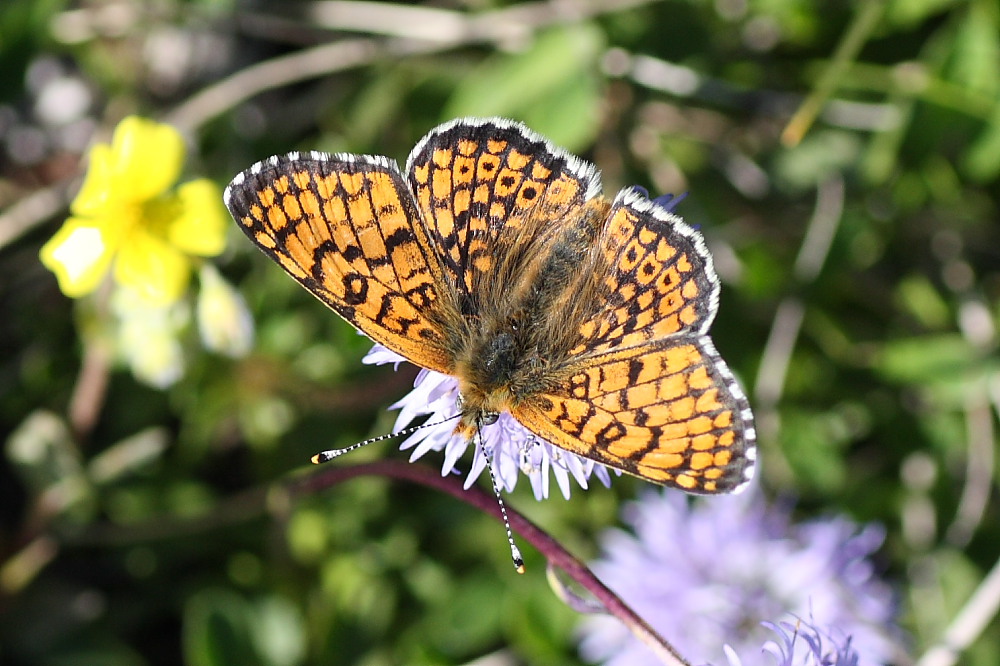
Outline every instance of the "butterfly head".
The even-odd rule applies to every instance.
[[[511,392],[507,386],[485,388],[481,383],[465,380],[460,372],[459,377],[459,396],[456,402],[456,407],[460,415],[459,421],[454,432],[470,440],[480,427],[491,425],[497,422],[501,412],[510,410],[512,396]]]

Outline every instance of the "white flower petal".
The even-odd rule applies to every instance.
[[[505,412],[501,414],[497,422],[482,429],[483,445],[492,455],[498,485],[508,492],[513,490],[521,474],[528,476],[536,498],[548,497],[550,469],[564,497],[569,498],[571,490],[570,473],[582,488],[587,489],[589,475],[596,472],[604,485],[609,486],[610,476],[604,467],[541,441]],[[397,432],[408,426],[417,418],[427,416],[430,422],[454,418],[458,412],[458,383],[455,378],[424,369],[416,377],[413,390],[391,407],[400,410],[394,428]],[[410,460],[415,460],[432,451],[445,451],[442,474],[451,472],[470,445],[453,434],[454,424],[447,422],[440,425],[416,431],[401,443],[400,450],[412,449]],[[376,345],[365,357],[364,363],[376,364],[393,363],[397,365],[405,359],[380,345]],[[476,444],[470,469],[464,486],[469,488],[487,467],[481,448]],[[532,464],[525,467],[522,462],[526,449],[531,456]]]

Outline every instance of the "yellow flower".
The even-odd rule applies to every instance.
[[[43,264],[56,274],[61,290],[70,297],[80,297],[93,292],[112,268],[115,281],[133,291],[152,304],[167,304],[175,301],[185,292],[190,276],[193,257],[215,256],[224,249],[227,219],[217,186],[207,178],[188,182],[170,191],[180,172],[184,157],[183,137],[173,127],[130,115],[116,127],[111,145],[97,144],[90,150],[88,170],[82,187],[70,208],[72,215],[43,247],[40,254]]]

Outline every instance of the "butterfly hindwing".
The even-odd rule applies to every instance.
[[[581,354],[595,354],[652,340],[660,340],[681,334],[706,334],[717,309],[719,285],[709,253],[700,234],[684,223],[682,219],[659,206],[634,189],[621,191],[612,204],[599,239],[598,257],[601,266],[594,277],[598,284],[594,290],[599,296],[599,309],[580,329],[581,341],[574,351]]]
[[[755,435],[747,400],[707,337],[694,336],[677,340],[648,343],[593,356],[578,364],[559,386],[534,396],[512,409],[513,416],[531,431],[559,447],[630,474],[695,493],[729,492],[743,485],[752,476]]]

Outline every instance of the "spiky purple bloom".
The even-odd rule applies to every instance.
[[[769,640],[759,650],[774,659],[773,666],[860,666],[860,656],[854,646],[850,636],[839,641],[803,620],[797,620],[794,624],[789,622],[771,623],[766,621],[761,625],[777,634],[780,642]],[[724,649],[730,666],[745,666],[743,661],[730,646],[726,645]]]
[[[738,655],[739,666],[780,666],[830,665],[849,666],[855,652],[863,664],[891,663],[893,644],[888,634],[895,620],[895,605],[889,587],[877,578],[870,557],[883,541],[883,529],[873,525],[860,527],[846,518],[820,519],[793,525],[786,510],[767,506],[759,492],[692,500],[674,491],[651,492],[626,507],[625,520],[634,532],[610,531],[603,539],[604,557],[592,567],[603,581],[693,663],[724,665]],[[592,616],[582,624],[581,654],[588,660],[610,666],[657,664],[654,655],[611,616]],[[789,625],[772,623],[809,617],[811,631],[789,634]],[[779,633],[783,643],[769,642],[763,623]]]
[[[554,477],[563,497],[570,498],[572,477],[585,490],[592,474],[606,486],[610,485],[610,471],[604,466],[561,449],[541,439],[523,427],[509,413],[502,413],[497,422],[482,429],[483,446],[474,446],[472,465],[465,481],[465,487],[469,488],[487,467],[483,449],[491,456],[499,486],[509,492],[514,489],[521,473],[527,476],[537,499],[549,497],[550,478]],[[397,431],[412,423],[416,417],[429,415],[428,423],[455,417],[458,412],[457,404],[459,393],[458,382],[454,377],[424,369],[416,377],[413,390],[391,407],[400,411],[394,427]],[[453,473],[456,464],[471,443],[453,433],[455,421],[448,421],[415,432],[401,443],[401,450],[412,449],[410,460],[416,460],[430,451],[444,451],[442,475]],[[400,363],[407,360],[377,343],[363,360],[368,364]]]

